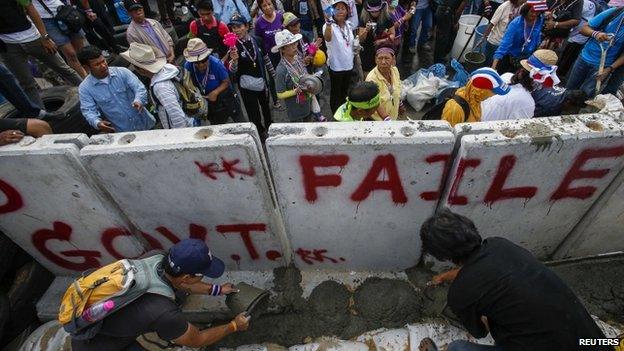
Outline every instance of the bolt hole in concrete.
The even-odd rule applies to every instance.
[[[123,145],[125,144],[129,144],[136,139],[136,135],[132,134],[127,134],[129,135],[124,135],[124,136],[120,138],[118,143]]]
[[[316,127],[312,130],[313,134],[317,136],[317,137],[321,137],[327,134],[328,130],[326,127],[320,126],[318,127]]]
[[[589,121],[584,124],[587,126],[587,127],[595,131],[603,131],[604,129],[603,125],[599,122],[595,121]]]
[[[401,134],[406,137],[409,137],[413,135],[414,133],[414,129],[410,127],[406,126],[400,129]]]
[[[214,132],[210,129],[208,128],[204,128],[196,132],[194,136],[195,138],[200,140],[209,138],[213,133]]]

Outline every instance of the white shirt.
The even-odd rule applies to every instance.
[[[582,18],[580,23],[572,31],[568,39],[569,42],[580,44],[585,44],[590,38],[580,33],[581,28],[590,20],[595,16],[596,7],[594,3],[589,0],[584,0],[583,5]]]
[[[53,18],[55,14],[56,15],[58,7],[64,5],[60,0],[32,0],[32,3],[38,12],[41,18],[44,19],[48,19]],[[51,11],[54,15],[50,14],[41,4],[39,1],[42,1]]]
[[[501,5],[499,6],[492,17],[491,22],[493,27],[487,39],[490,44],[498,46],[502,40],[503,37],[509,23],[515,16],[519,14],[519,8],[514,9],[514,8],[510,1],[506,1]]]
[[[40,33],[36,28],[31,22],[31,27],[26,30],[14,33],[0,34],[0,40],[6,43],[14,44],[23,43],[28,43],[40,39]]]
[[[341,29],[337,24],[333,23],[332,26],[332,41],[326,41],[327,51],[327,59],[329,68],[333,71],[348,71],[353,69],[353,62],[354,58],[353,49],[353,43],[354,39],[353,28],[349,22],[345,22],[345,27]],[[325,31],[327,24],[323,25],[323,32]]]
[[[520,84],[510,85],[510,90],[508,94],[504,95],[495,95],[481,102],[481,106],[482,112],[481,121],[491,121],[517,119],[528,119],[534,117],[535,103],[530,93]]]

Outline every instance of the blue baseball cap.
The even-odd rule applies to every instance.
[[[225,265],[223,261],[212,255],[211,251],[203,241],[198,239],[184,239],[179,242],[170,248],[168,255],[168,263],[172,271],[176,274],[191,274],[195,275],[200,274],[212,278],[218,278],[224,273]]]

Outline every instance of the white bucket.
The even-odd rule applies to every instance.
[[[474,44],[474,41],[477,34],[471,35],[477,26],[478,21],[480,25],[488,25],[490,21],[486,18],[482,18],[478,15],[462,15],[459,20],[459,27],[458,32],[453,45],[451,53],[451,57],[456,59],[461,62],[463,58],[459,58],[461,52],[470,37],[470,42],[467,47],[465,51],[470,51]],[[479,21],[480,17],[481,19],[480,23]]]

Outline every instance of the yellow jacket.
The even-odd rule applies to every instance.
[[[387,85],[389,83],[378,70],[377,67],[370,71],[366,78],[366,81],[370,81],[375,83],[378,85],[380,92],[380,105],[386,113],[390,116],[392,120],[396,120],[398,118],[401,92],[401,84],[400,75],[398,70],[394,65],[391,69],[392,81],[392,88],[393,92],[391,95]],[[376,111],[371,118],[381,121],[382,119]]]
[[[470,107],[470,114],[465,122],[479,122],[481,119],[481,102],[495,94],[490,89],[481,89],[473,87],[471,82],[469,81],[465,86],[457,90],[455,94],[465,99],[468,103]],[[442,113],[442,120],[446,120],[453,126],[458,123],[463,123],[465,118],[463,110],[459,104],[452,99],[450,99],[446,103]]]

